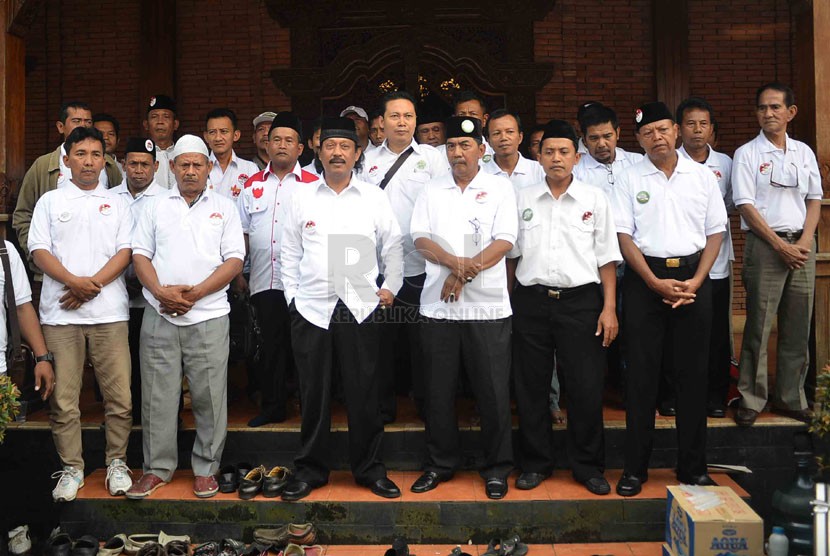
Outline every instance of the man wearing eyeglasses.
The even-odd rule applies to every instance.
[[[811,416],[803,389],[809,361],[808,344],[815,280],[815,233],[819,218],[822,193],[821,178],[815,156],[807,145],[788,137],[787,125],[797,114],[793,91],[784,84],[773,82],[761,86],[756,92],[756,114],[761,131],[757,137],[736,150],[732,176],[734,202],[742,217],[741,226],[747,233],[742,276],[747,294],[747,312],[740,363],[739,390],[743,399],[734,419],[739,426],[751,426],[768,401],[767,366],[767,346],[774,316],[778,316],[778,338],[775,388],[771,399],[773,410],[806,422]]]
[[[616,177],[622,170],[642,160],[643,154],[628,152],[616,146],[620,136],[620,128],[615,110],[598,103],[594,103],[580,111],[578,120],[587,152],[581,158],[574,170],[574,178],[584,182],[599,187],[610,197]]]

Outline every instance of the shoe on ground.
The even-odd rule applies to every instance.
[[[197,546],[193,549],[193,556],[218,556],[220,552],[219,542],[214,541],[210,541],[204,543]]]
[[[183,542],[189,545],[191,542],[190,536],[186,535],[171,535],[167,534],[163,531],[160,531],[158,537],[158,542],[163,546],[165,546],[172,542],[178,541],[179,542]]]
[[[223,493],[234,493],[238,488],[238,482],[236,472],[236,466],[231,465],[220,468],[218,476],[219,490]]]
[[[123,534],[118,534],[108,540],[102,547],[98,549],[97,556],[119,556],[124,550],[127,543],[127,537]]]
[[[255,529],[253,535],[256,542],[264,545],[283,546],[290,542],[301,545],[311,545],[316,542],[317,538],[316,528],[312,523],[296,524],[289,524],[276,528],[261,528]]]
[[[410,488],[411,492],[416,493],[424,493],[433,490],[442,482],[449,479],[447,478],[443,478],[437,473],[433,471],[425,471],[422,475],[417,478]]]
[[[320,545],[311,545],[313,546],[302,545],[301,548],[303,549],[305,556],[324,556],[326,550]],[[407,551],[407,555],[409,554]]]
[[[214,496],[218,491],[218,483],[216,479],[212,474],[208,476],[196,476],[194,480],[193,492],[196,497],[201,498],[209,498]]]
[[[286,420],[286,416],[283,413],[282,415],[265,412],[252,418],[248,423],[248,427],[254,428],[262,426],[267,424],[274,423],[281,423]]]
[[[167,556],[167,553],[164,547],[160,544],[156,542],[148,542],[138,551],[137,556]]]
[[[616,493],[621,496],[626,497],[635,496],[641,492],[643,483],[645,483],[648,479],[642,479],[634,475],[628,473],[624,473],[616,485]]]
[[[153,473],[145,473],[128,489],[125,495],[127,499],[143,499],[149,496],[159,488],[167,483]],[[130,553],[130,545],[128,541],[126,552]],[[136,547],[132,553],[137,552],[140,547]],[[132,539],[132,534],[128,539]]]
[[[168,556],[190,556],[190,543],[179,540],[171,540],[163,546]]]
[[[235,469],[236,475],[236,483],[237,487],[245,477],[255,466],[247,462],[241,462],[236,465]]]
[[[410,556],[409,548],[406,540],[400,537],[395,537],[397,538],[393,539],[392,546],[384,554],[384,556]]]
[[[245,550],[245,544],[241,541],[230,538],[224,538],[220,544],[220,556],[240,556]]]
[[[89,535],[85,535],[75,541],[71,552],[71,556],[96,556],[100,546],[98,539],[96,537]]]
[[[760,412],[747,408],[741,407],[736,410],[735,416],[735,421],[737,425],[743,427],[747,427],[752,426],[755,422]]]
[[[660,415],[666,417],[672,417],[676,416],[676,408],[674,402],[662,402],[658,405],[657,410]]]
[[[486,550],[481,556],[500,556],[504,554],[504,548],[501,539],[497,538],[489,540],[488,546]]]
[[[525,556],[528,552],[528,546],[520,541],[519,535],[514,535],[508,539],[504,539],[502,542],[502,554],[513,556]]]
[[[22,525],[8,532],[8,548],[9,554],[16,555],[21,555],[31,550],[32,546],[28,525]]]
[[[461,546],[457,546],[452,549],[452,550],[449,556],[471,556],[471,554],[461,551],[463,550],[459,547]]]
[[[126,554],[133,555],[138,553],[145,546],[149,544],[158,543],[158,535],[154,534],[134,534],[128,536],[124,551]]]
[[[379,479],[368,485],[372,493],[380,497],[387,498],[397,498],[401,497],[401,491],[395,483],[387,477]]]
[[[683,484],[698,486],[717,486],[717,483],[707,474],[685,477],[678,475],[678,481]]]
[[[708,403],[707,406],[707,416],[713,418],[725,418],[726,414],[726,406],[721,403]]]
[[[497,478],[493,477],[486,479],[485,485],[485,492],[488,498],[496,500],[504,498],[508,491],[508,486],[506,478]]]
[[[515,484],[517,489],[524,490],[530,490],[537,487],[552,474],[546,473],[522,472],[517,479]]]
[[[54,501],[59,502],[67,502],[75,500],[78,490],[84,486],[84,476],[82,471],[70,466],[65,466],[62,470],[52,474],[51,478],[58,478],[57,486],[53,489],[52,494]]]
[[[607,495],[612,491],[609,483],[605,478],[600,476],[601,477],[593,477],[583,482],[583,484],[590,493],[597,495]]]
[[[810,408],[804,409],[794,410],[783,408],[779,408],[773,407],[771,412],[791,418],[804,423],[810,423],[815,415]]]
[[[265,467],[260,465],[248,472],[239,484],[238,494],[240,499],[245,500],[253,499],[262,489],[264,477],[266,473]]]
[[[304,498],[311,494],[313,487],[308,483],[303,481],[293,480],[288,482],[288,483],[283,490],[280,498],[285,501],[296,501]]]
[[[124,461],[120,459],[113,459],[108,466],[105,483],[111,496],[124,495],[132,487],[131,471],[126,465]]]
[[[70,556],[72,545],[72,540],[68,534],[59,532],[52,535],[48,541],[45,551],[45,556]]]
[[[297,544],[289,543],[282,552],[282,556],[305,556],[305,552],[303,548]]]
[[[263,480],[262,491],[264,498],[274,498],[280,495],[290,480],[292,475],[291,471],[287,467],[275,466],[268,471]]]

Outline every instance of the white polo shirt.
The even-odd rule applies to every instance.
[[[138,196],[134,198],[130,192],[126,183],[126,175],[123,182],[118,186],[110,190],[112,193],[121,196],[130,208],[133,221],[133,231],[140,218],[141,210],[149,200],[160,194],[166,194],[167,190],[161,187],[154,181],[143,191]],[[146,308],[147,304],[142,295],[129,299],[129,306],[131,309],[136,308]],[[134,266],[131,261],[125,272],[126,278],[136,278]]]
[[[5,240],[4,245],[8,252],[10,267],[11,277],[14,293],[15,305],[19,306],[32,300],[31,290],[25,267],[15,247],[9,242]],[[7,318],[7,312],[10,308],[6,307],[4,310],[0,311],[0,353],[5,355],[8,343]],[[10,278],[5,276],[3,267],[0,264],[0,290],[3,296],[3,304],[5,307],[5,281]],[[7,369],[5,356],[0,357],[0,374],[6,373]]]
[[[617,232],[630,235],[643,255],[663,258],[688,256],[705,248],[707,236],[723,232],[728,220],[724,203],[714,175],[709,169],[679,154],[675,170],[669,179],[646,157],[640,162],[622,171],[616,181],[613,191],[612,204]]]
[[[707,158],[704,165],[712,171],[717,181],[723,199],[728,212],[735,209],[732,199],[731,177],[732,167],[732,161],[729,156],[716,151],[709,146]],[[711,279],[721,279],[728,278],[730,273],[730,261],[735,261],[730,225],[728,220],[720,250],[709,274]],[[677,151],[682,155],[692,160],[682,145]]]
[[[175,176],[170,168],[170,163],[173,159],[173,153],[175,146],[175,140],[168,148],[163,149],[156,144],[156,161],[160,164],[156,172],[154,178],[157,184],[165,189],[170,189],[176,185],[176,181]]]
[[[821,177],[814,153],[807,145],[799,141],[786,137],[786,151],[773,145],[761,131],[756,138],[742,146],[735,152],[732,176],[733,197],[735,205],[753,204],[771,229],[778,232],[795,232],[803,229],[806,218],[806,200],[820,200],[822,196]],[[773,187],[772,182],[783,185],[797,185],[797,187]],[[741,228],[746,231],[750,229],[742,217]]]
[[[615,150],[615,161],[609,165],[600,163],[589,154],[587,150],[582,154],[580,160],[574,168],[573,173],[574,177],[581,181],[600,188],[610,198],[612,194],[613,185],[622,170],[640,162],[643,158],[642,154],[626,151],[618,147]]]
[[[511,258],[520,257],[516,271],[516,278],[523,286],[542,285],[563,288],[570,288],[592,283],[601,283],[599,268],[610,262],[618,263],[622,260],[609,200],[600,189],[574,179],[565,192],[556,200],[545,181],[523,189],[517,193],[519,231],[516,244],[509,254]]]
[[[512,244],[516,242],[518,226],[515,192],[508,180],[479,170],[475,177],[463,191],[457,186],[452,175],[443,176],[429,183],[416,202],[411,225],[413,239],[424,237],[437,242],[447,251],[461,257],[471,257],[478,254],[496,240],[504,240]],[[512,314],[507,287],[505,263],[503,259],[493,266],[480,272],[474,280],[463,287],[459,300],[446,304],[440,297],[443,284],[450,272],[446,267],[427,261],[426,266],[427,277],[421,296],[420,314],[430,318],[454,320],[489,320],[506,318]]]
[[[349,185],[338,195],[322,179],[297,192],[291,200],[287,222],[283,230],[281,255],[283,284],[287,303],[294,301],[297,311],[307,320],[319,328],[328,329],[338,299],[342,300],[357,322],[364,322],[379,304],[377,281],[379,273],[379,257],[383,265],[385,280],[381,287],[397,294],[403,282],[403,254],[401,233],[388,198],[379,188],[352,176]]]
[[[74,276],[93,276],[120,250],[130,248],[133,221],[129,207],[123,199],[100,184],[93,191],[84,191],[71,182],[64,187],[44,193],[35,206],[29,234],[29,253],[42,249],[51,253]],[[65,292],[65,285],[44,274],[39,311],[41,323],[47,325],[81,325],[102,324],[129,320],[128,297],[123,273],[104,287],[99,295],[74,310],[61,309],[59,300]]]
[[[231,160],[224,172],[223,172],[218,160],[212,151],[209,159],[213,164],[209,176],[209,183],[212,188],[223,196],[236,200],[242,191],[246,182],[253,176],[260,171],[254,162],[240,158],[232,150]]]
[[[403,235],[404,261],[404,276],[416,276],[425,273],[425,259],[415,248],[409,229],[413,209],[417,198],[431,179],[447,174],[448,170],[446,158],[441,156],[438,150],[428,145],[420,145],[412,139],[410,145],[414,150],[391,179],[385,190]],[[381,145],[366,155],[360,179],[377,186],[400,155],[389,150],[386,139]]]
[[[294,169],[285,175],[282,181],[271,171],[269,163],[265,170],[257,173],[246,183],[244,189],[237,202],[243,231],[248,237],[249,256],[251,263],[249,286],[252,295],[269,289],[284,290],[282,281],[280,256],[282,232],[286,219],[291,199],[297,191],[310,186],[319,178],[301,169],[299,163],[295,163]]]
[[[494,157],[488,162],[482,165],[482,169],[489,174],[507,178],[513,185],[517,193],[522,188],[537,184],[545,179],[545,174],[541,164],[537,161],[533,161],[524,157],[519,152],[519,159],[517,164],[513,171],[510,175],[499,167]]]
[[[234,201],[206,188],[201,196],[191,208],[176,187],[150,200],[143,208],[133,236],[133,254],[145,256],[150,259],[156,271],[160,285],[198,285],[230,258],[245,259],[245,246],[238,211]],[[159,301],[144,287],[143,294],[148,303],[165,319],[177,326],[187,326],[223,316],[229,313],[227,286],[196,302],[189,312],[175,317],[161,313]]]

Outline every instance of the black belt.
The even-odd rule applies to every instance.
[[[796,241],[800,239],[803,234],[803,230],[799,230],[794,232],[785,232],[775,231],[775,234],[779,237],[783,238],[790,242]]]
[[[650,266],[654,266],[668,268],[677,268],[687,266],[691,266],[697,264],[701,257],[701,253],[700,251],[693,254],[683,257],[665,258],[645,256],[644,257],[646,261]]]
[[[584,285],[568,288],[564,288],[542,285],[536,285],[526,286],[519,284],[520,287],[532,290],[537,293],[542,294],[554,299],[559,299],[563,297],[567,297],[581,292],[585,292],[592,288],[597,288],[600,286],[595,283],[589,283]]]

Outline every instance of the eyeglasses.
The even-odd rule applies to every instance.
[[[615,178],[611,164],[607,164],[606,166],[607,174],[607,180],[608,184],[613,185],[614,185],[615,181]]]
[[[798,188],[799,186],[798,172],[796,164],[793,162],[785,163],[779,167],[774,162],[770,162],[771,167],[770,176],[770,186],[778,188]]]

